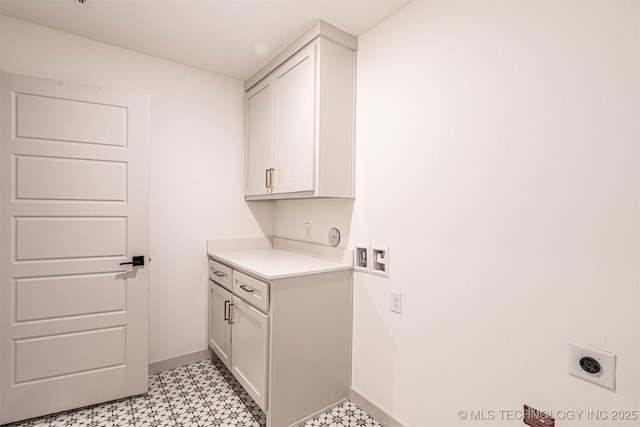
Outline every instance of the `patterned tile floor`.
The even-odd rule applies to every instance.
[[[132,397],[16,423],[3,425],[3,427],[41,426],[45,427],[113,427],[120,426],[153,427],[175,426],[188,427],[212,426],[221,427],[265,427],[265,415],[222,363],[217,358],[214,362],[204,361],[151,376],[149,380],[149,392],[145,395]],[[305,423],[303,427],[347,427],[364,426],[371,427],[380,425],[351,402],[347,402]]]

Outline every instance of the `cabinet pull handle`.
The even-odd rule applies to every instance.
[[[216,275],[218,277],[224,277],[227,276],[223,273],[219,271],[213,271],[214,275]]]
[[[227,299],[224,303],[224,320],[229,320],[229,305],[227,305],[231,302],[228,300]]]
[[[265,186],[267,189],[271,189],[274,187],[273,182],[273,172],[276,170],[273,168],[267,168],[269,169],[265,169]]]
[[[256,290],[250,288],[245,285],[240,285],[240,288],[246,292],[248,293],[252,293]]]
[[[229,325],[234,323],[233,321],[231,308],[235,305],[234,303],[230,303],[228,307],[229,307],[229,315],[227,320]]]
[[[273,173],[274,169],[270,168],[266,169],[265,170],[265,187],[269,189],[273,187],[272,182]]]

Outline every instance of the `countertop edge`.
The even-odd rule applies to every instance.
[[[324,261],[335,263],[336,267],[325,268],[316,270],[299,272],[287,274],[269,275],[256,271],[243,265],[229,260],[214,253],[207,251],[207,256],[232,268],[245,273],[255,276],[264,280],[271,281],[295,277],[334,272],[339,271],[352,270],[352,266],[338,263],[320,258]],[[310,257],[308,255],[304,255],[293,252],[291,252],[292,254]]]

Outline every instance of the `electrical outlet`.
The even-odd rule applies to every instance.
[[[402,310],[402,295],[400,292],[396,291],[391,291],[390,307],[391,311],[396,313],[401,314]]]
[[[568,373],[571,375],[593,383],[605,388],[615,391],[616,361],[616,355],[612,353],[605,351],[572,343],[569,343],[569,361]]]

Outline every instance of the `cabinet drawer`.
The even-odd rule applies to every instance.
[[[228,267],[209,258],[209,278],[220,285],[227,289],[231,291],[232,289],[232,270]]]
[[[254,306],[265,312],[269,312],[269,284],[256,279],[237,271],[233,271],[233,293]]]

